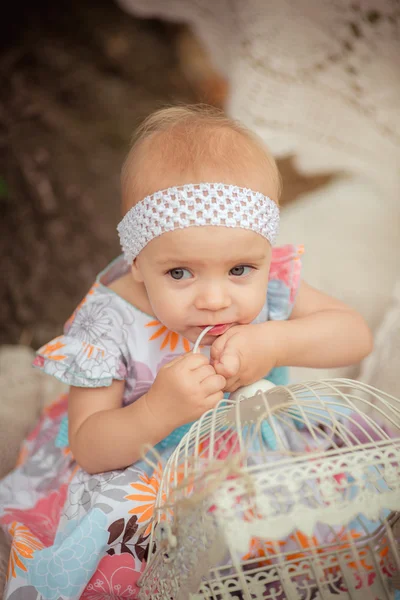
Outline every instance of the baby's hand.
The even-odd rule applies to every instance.
[[[217,373],[207,357],[201,354],[188,354],[175,359],[161,368],[150,390],[146,395],[147,404],[157,424],[167,436],[174,428],[198,419],[203,413],[212,408],[223,398],[223,390],[226,384],[225,377]]]
[[[271,328],[269,333],[267,323],[234,326],[216,340],[211,347],[211,359],[216,372],[226,378],[226,384],[225,391],[230,392],[236,391],[240,387],[253,383],[264,377],[269,371],[277,365],[277,348],[276,339]]]

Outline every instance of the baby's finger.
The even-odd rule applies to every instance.
[[[197,368],[193,373],[196,377],[199,384],[200,383],[206,379],[208,377],[212,376],[216,374],[214,367],[209,364],[207,365],[203,365]]]
[[[220,375],[215,374],[208,377],[201,382],[201,387],[202,391],[207,397],[214,394],[218,392],[222,392],[225,387],[226,383],[226,379]]]
[[[236,352],[224,352],[218,361],[213,365],[217,373],[222,375],[226,378],[230,378],[236,376],[240,369],[240,358]]]
[[[223,336],[218,337],[213,343],[210,350],[210,357],[212,361],[216,361],[219,360],[224,349],[227,340],[227,336],[225,335],[221,335]]]
[[[169,368],[175,365],[180,362],[181,362],[185,359],[186,355],[181,355],[177,357],[176,357],[169,362],[162,366],[166,369]]]
[[[219,402],[224,399],[224,395],[222,391],[220,391],[215,393],[208,396],[206,400],[207,405],[207,409],[209,410],[216,407]]]
[[[196,370],[201,367],[210,364],[209,358],[199,352],[195,354],[192,353],[184,355],[183,360],[182,366],[192,371]]]
[[[241,383],[239,377],[235,377],[228,379],[225,386],[224,391],[227,392],[231,393],[237,390],[241,385]]]

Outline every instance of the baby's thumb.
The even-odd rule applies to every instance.
[[[224,350],[225,345],[227,340],[225,335],[223,335],[216,339],[212,345],[211,348],[210,352],[210,356],[212,364],[213,364],[219,361]]]
[[[222,352],[218,362],[214,366],[217,373],[223,375],[226,379],[234,376],[239,372],[240,368],[240,358],[237,352],[227,349]]]

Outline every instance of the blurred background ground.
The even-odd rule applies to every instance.
[[[213,72],[207,73],[207,62],[196,42],[185,29],[156,21],[137,20],[126,14],[110,0],[62,0],[56,3],[45,0],[26,0],[12,7],[3,27],[0,52],[0,245],[1,267],[0,303],[0,344],[25,343],[35,348],[61,332],[62,325],[91,284],[95,276],[119,251],[115,227],[119,218],[119,170],[134,128],[148,113],[167,104],[207,101],[223,105],[225,85]],[[292,157],[280,162],[285,187],[283,203],[292,202],[303,193],[324,185],[332,178],[330,174],[304,178],[294,169]]]

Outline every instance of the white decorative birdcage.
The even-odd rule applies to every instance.
[[[140,598],[150,600],[254,600],[382,600],[393,599],[400,582],[400,401],[371,387],[351,380],[337,379],[279,387],[261,382],[256,387],[264,388],[254,394],[254,387],[221,403],[195,423],[163,467],[152,527],[152,539],[147,567],[142,577]]]

